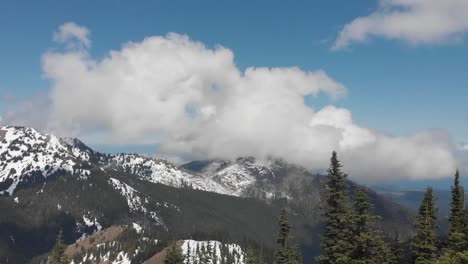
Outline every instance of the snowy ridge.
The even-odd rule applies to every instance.
[[[216,263],[220,263],[245,264],[245,254],[240,246],[236,244],[224,244],[218,241],[206,241],[184,240],[183,246],[181,246],[183,255],[185,256],[185,263],[189,264],[202,263],[207,263],[211,264]],[[206,262],[201,261],[204,259]]]
[[[191,172],[177,167],[166,160],[146,157],[135,154],[104,155],[91,149],[76,138],[60,138],[53,135],[42,134],[32,128],[18,127],[0,127],[0,195],[4,193],[13,194],[18,185],[42,181],[54,175],[72,174],[84,179],[89,175],[92,168],[100,168],[105,172],[104,168],[109,167],[129,173],[149,182],[158,183],[179,188],[190,188],[234,196],[242,196],[247,188],[261,181],[275,177],[270,162],[263,164],[257,162],[251,158],[242,158],[233,163],[226,161],[213,161],[200,173]],[[144,210],[143,201],[135,201],[128,206],[134,210]],[[123,185],[120,190],[127,190]],[[131,195],[130,191],[124,195]]]
[[[227,189],[232,193],[237,196],[241,196],[246,189],[251,186],[258,181],[264,180],[267,178],[274,178],[275,176],[271,167],[274,162],[270,161],[265,165],[255,162],[254,158],[239,158],[237,162],[226,167],[215,173],[211,178]]]
[[[141,179],[156,183],[177,187],[189,187],[200,190],[232,195],[231,193],[218,183],[209,178],[202,175],[189,173],[178,168],[172,164],[164,160],[144,157],[134,154],[120,154],[112,157],[111,162],[125,171],[139,176]]]
[[[42,134],[32,128],[14,127],[0,127],[0,182],[3,185],[0,190],[0,194],[7,193],[11,195],[19,184],[23,182],[35,182],[38,177],[46,178],[60,171],[85,177],[89,175],[89,165],[90,157],[93,153],[88,149],[84,150],[77,147],[73,141],[69,141],[63,140],[53,135]]]

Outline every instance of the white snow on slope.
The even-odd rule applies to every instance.
[[[120,181],[114,178],[109,178],[110,182],[116,190],[119,190],[121,194],[126,200],[130,210],[135,211],[139,211],[147,214],[147,210],[143,205],[142,199],[138,196],[138,191],[137,191],[133,188],[127,184]]]
[[[122,251],[120,252],[119,252],[114,260],[111,260],[111,252],[106,252],[108,253],[99,256],[99,257],[90,253],[91,254],[86,253],[81,260],[76,262],[73,260],[69,263],[72,264],[76,264],[95,263],[99,258],[100,262],[99,263],[120,264],[131,264],[131,259],[129,255],[123,251]]]
[[[156,183],[177,187],[190,187],[195,189],[219,193],[222,194],[232,195],[232,193],[228,191],[221,185],[209,178],[202,175],[194,174],[183,171],[172,164],[164,160],[148,158],[133,154],[120,154],[115,156],[114,156],[112,160],[114,164],[128,172],[136,175],[145,180]]]
[[[158,240],[150,239],[146,237],[141,237],[143,238],[139,239],[135,250],[132,252],[122,250],[122,244],[115,241],[104,243],[97,244],[95,248],[99,250],[99,253],[93,252],[87,252],[81,256],[75,256],[74,260],[71,261],[70,264],[80,264],[95,263],[118,264],[130,264],[133,259],[143,252],[144,247],[154,247],[158,244]]]
[[[83,220],[85,225],[89,227],[96,226],[97,230],[98,231],[102,230],[102,226],[101,225],[97,220],[95,217],[94,221],[89,218],[87,218],[84,214],[83,216]]]
[[[15,190],[18,184],[23,181],[27,181],[32,175],[36,176],[40,176],[45,178],[59,171],[78,175],[87,176],[89,172],[81,169],[80,163],[89,162],[89,153],[83,151],[61,139],[53,135],[42,134],[32,128],[12,127],[0,127],[0,182],[10,181],[11,183],[8,188],[0,192],[0,194],[5,192],[11,195]]]
[[[182,247],[182,252],[186,259],[185,263],[190,264],[200,263],[201,256],[197,253],[197,247],[199,250],[211,247],[212,255],[216,258],[216,263],[226,263],[226,261],[222,259],[224,257],[222,253],[223,247],[228,250],[229,253],[233,255],[233,264],[245,264],[245,254],[240,246],[236,244],[223,244],[218,241],[202,241],[188,240],[184,240]],[[208,263],[214,263],[213,259],[209,259]]]
[[[79,140],[72,138],[59,138],[53,135],[42,134],[32,128],[16,127],[1,127],[0,132],[0,183],[9,183],[0,193],[12,194],[21,182],[34,182],[39,177],[47,178],[55,173],[69,173],[77,176],[81,179],[86,179],[91,173],[89,169],[93,167],[101,167],[105,173],[104,168],[111,167],[123,170],[149,182],[158,183],[179,188],[185,187],[228,195],[241,196],[246,189],[264,176],[272,175],[268,165],[257,164],[254,160],[243,159],[232,164],[224,161],[214,162],[208,166],[202,174],[192,173],[179,168],[165,160],[145,157],[135,154],[124,154],[105,156],[88,148]],[[138,206],[142,201],[130,202],[129,206]],[[132,208],[136,210],[144,210],[141,208]]]
[[[236,196],[241,196],[245,190],[256,182],[263,180],[267,178],[274,178],[275,176],[271,168],[271,167],[276,165],[272,162],[274,161],[269,161],[265,164],[258,163],[252,159],[245,158],[241,159],[238,159],[237,162],[230,165],[226,167],[215,173],[212,177],[212,179],[220,184],[232,194]]]
[[[213,178],[222,184],[226,188],[230,190],[234,195],[238,196],[249,186],[255,182],[256,178],[243,166],[239,164],[234,164],[216,173]]]
[[[134,212],[140,212],[144,214],[148,214],[150,218],[154,220],[158,224],[165,227],[164,223],[161,218],[157,216],[156,212],[149,211],[143,204],[148,203],[148,199],[142,199],[139,192],[127,184],[120,181],[114,178],[109,178],[109,182],[115,189],[119,191],[122,196],[126,199],[129,209]]]
[[[136,233],[140,234],[142,231],[142,227],[136,223],[132,223],[132,227],[135,231]]]

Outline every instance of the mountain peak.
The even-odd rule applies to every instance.
[[[71,145],[62,139],[50,134],[42,134],[33,128],[13,126],[0,127],[0,194],[5,192],[11,195],[18,186],[30,182],[42,181],[46,178],[62,172],[85,176],[89,174],[91,156],[93,152],[83,144],[81,145],[76,144]]]

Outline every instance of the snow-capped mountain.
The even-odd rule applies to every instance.
[[[76,138],[60,138],[53,135],[43,134],[32,128],[10,126],[0,128],[0,194],[7,193],[11,196],[18,186],[34,182],[41,182],[51,177],[69,173],[80,177],[89,175],[91,168],[115,169],[136,175],[141,179],[175,187],[185,187],[224,194],[232,194],[223,186],[209,177],[195,173],[191,173],[177,167],[166,160],[140,156],[136,154],[105,155],[93,150]]]
[[[0,132],[0,194],[5,193],[12,195],[18,186],[44,181],[48,178],[70,173],[78,177],[89,176],[91,168],[97,168],[119,170],[134,175],[140,179],[154,183],[158,183],[179,188],[183,187],[235,196],[244,196],[253,186],[262,186],[265,197],[271,196],[274,191],[271,187],[284,179],[284,174],[280,171],[291,166],[279,160],[270,159],[261,163],[253,158],[240,158],[233,162],[218,160],[214,161],[194,162],[178,167],[166,160],[142,156],[137,154],[128,154],[106,155],[93,150],[76,138],[60,138],[53,135],[43,134],[32,128],[20,127],[1,127]]]
[[[67,244],[75,243],[112,226],[138,226],[149,239],[181,239],[216,240],[230,243],[239,243],[248,239],[270,248],[274,247],[278,212],[287,203],[297,224],[296,236],[309,249],[318,249],[317,239],[308,239],[315,236],[319,220],[322,183],[319,176],[313,175],[303,168],[277,159],[257,160],[253,158],[242,158],[232,161],[215,160],[190,162],[179,167],[165,160],[132,154],[106,155],[93,150],[77,139],[63,138],[41,133],[31,128],[17,127],[0,127],[0,218],[0,245],[5,246],[7,251],[0,251],[0,263],[24,263],[48,253],[54,244],[59,230],[63,229]],[[147,248],[144,241],[138,240],[143,236],[128,234],[121,239],[128,242],[107,246],[113,249],[99,248],[94,256],[83,254],[75,263],[85,262],[98,256],[102,259],[119,259],[140,263],[154,255],[157,245],[153,243]],[[383,219],[390,219],[386,227],[392,227],[396,218],[403,235],[412,231],[412,218],[398,206],[370,193],[371,198]]]
[[[189,187],[195,189],[219,193],[222,194],[230,194],[226,188],[210,178],[196,173],[190,173],[177,167],[171,163],[165,160],[146,157],[134,154],[120,154],[110,157],[109,164],[118,167],[129,173],[136,175],[140,178],[155,183],[159,183],[175,187]]]
[[[87,147],[77,139],[65,139],[59,138],[53,135],[42,134],[32,128],[16,127],[2,127],[0,130],[0,194],[5,192],[11,195],[19,184],[40,181],[44,179],[64,172],[80,176],[87,176],[91,167],[93,162],[96,162],[97,153]]]
[[[264,160],[257,160],[251,156],[247,158],[239,158],[234,161],[210,160],[212,161],[193,161],[181,166],[181,168],[204,175],[216,182],[226,189],[232,194],[238,196],[252,196],[248,194],[253,190],[262,192],[262,196],[268,198],[278,192],[283,192],[285,197],[283,185],[296,176],[314,178],[308,171],[304,168],[287,163],[280,159],[271,158]]]

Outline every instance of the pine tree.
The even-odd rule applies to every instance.
[[[173,241],[172,243],[171,241],[169,248],[168,248],[166,256],[164,260],[164,264],[184,264],[184,259],[181,248],[178,246],[177,245],[175,241]]]
[[[66,249],[66,246],[64,242],[63,237],[62,229],[60,229],[54,248],[52,250],[50,258],[50,263],[53,264],[63,264],[68,263],[68,259],[64,253]]]
[[[351,261],[349,263],[359,264],[364,263],[368,264],[377,263],[385,263],[388,258],[388,247],[384,242],[380,232],[374,228],[375,220],[379,218],[372,213],[372,205],[369,200],[368,195],[362,187],[357,187],[354,198],[353,208],[354,210],[352,233],[352,245],[353,249],[350,257]]]
[[[288,222],[286,210],[282,209],[279,222],[279,230],[277,238],[277,244],[279,244],[279,248],[276,250],[275,255],[274,264],[302,264],[302,257],[297,245],[293,242],[292,237],[290,234],[290,230],[291,228]]]
[[[412,244],[416,264],[430,264],[435,263],[436,259],[436,253],[437,249],[436,244],[436,235],[435,230],[437,226],[437,209],[435,205],[435,199],[433,196],[433,191],[431,187],[428,187],[425,194],[423,199],[419,208],[416,227],[417,233],[414,240]]]
[[[454,183],[451,189],[452,196],[451,207],[451,214],[449,219],[450,225],[448,236],[448,247],[444,251],[444,253],[439,260],[438,263],[463,264],[468,262],[468,240],[468,229],[465,204],[465,199],[464,190],[459,181],[459,173],[457,169],[454,179]]]
[[[279,230],[277,238],[277,242],[282,248],[286,247],[286,242],[288,241],[290,230],[290,226],[288,222],[287,215],[287,213],[285,209],[282,209],[280,216],[279,225]]]
[[[449,219],[450,225],[448,236],[449,246],[448,244],[448,249],[456,252],[460,252],[466,249],[465,228],[466,230],[465,207],[464,191],[462,186],[460,186],[459,179],[459,173],[457,169],[454,180],[454,184],[451,188],[452,197],[451,206],[451,215]]]
[[[342,166],[337,157],[337,153],[334,151],[330,160],[330,166],[325,181],[325,194],[326,198],[325,203],[322,208],[323,212],[322,214],[325,227],[325,231],[321,238],[321,244],[322,254],[316,258],[321,264],[347,264],[351,261],[349,257],[352,249],[351,238],[351,213],[348,205],[347,190],[348,188],[346,178],[348,176],[341,171]]]

